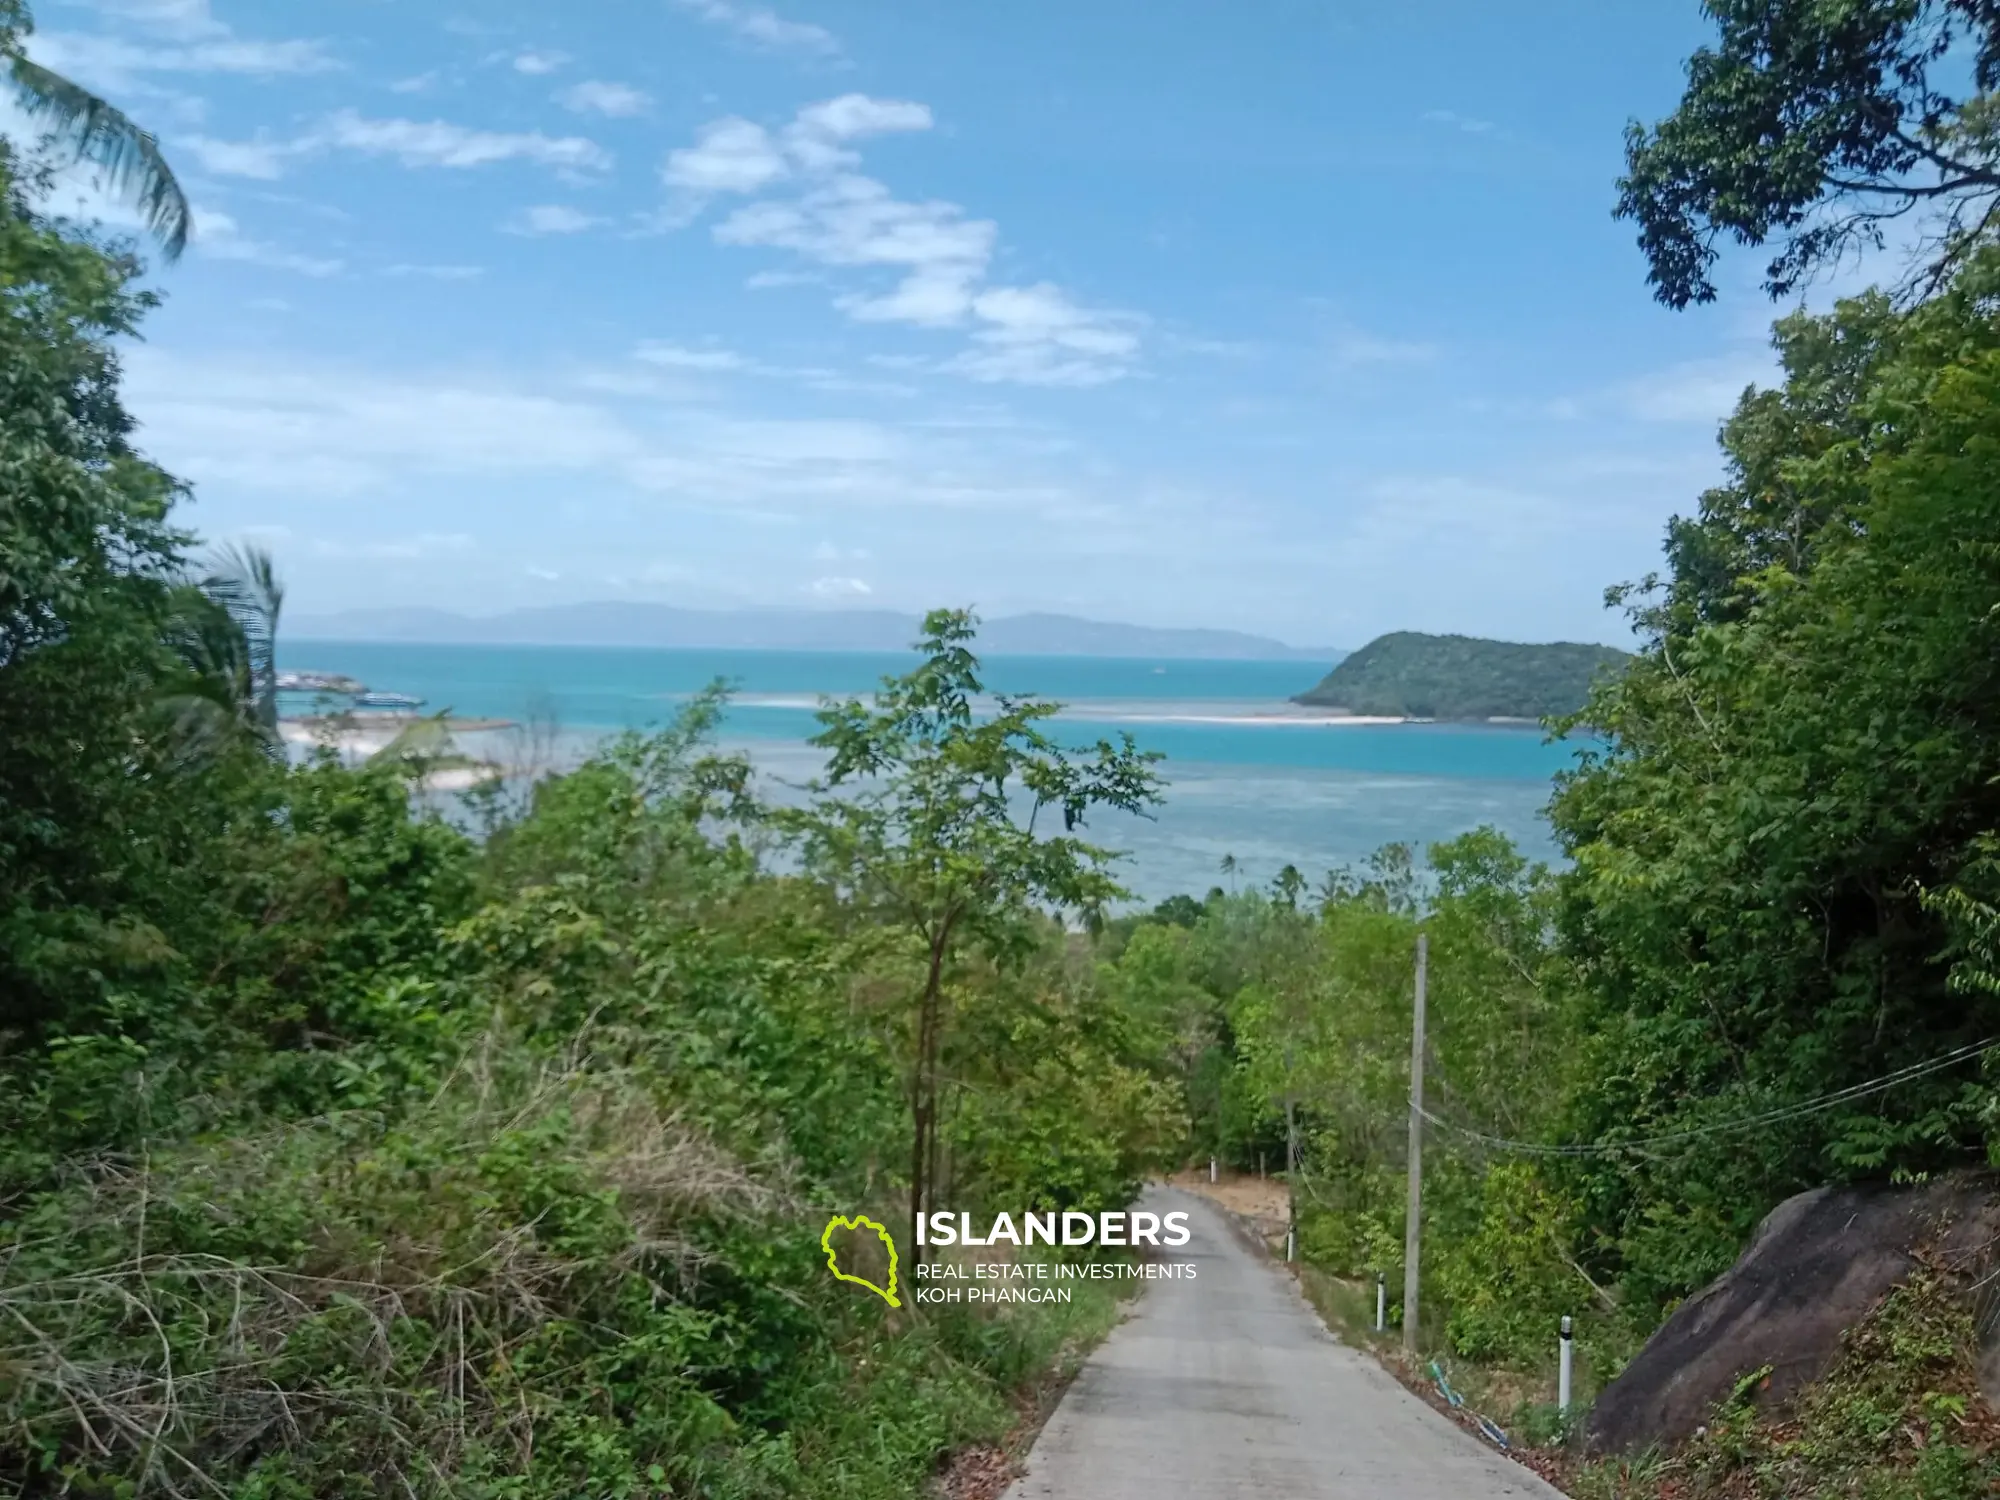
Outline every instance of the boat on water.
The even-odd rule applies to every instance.
[[[348,696],[366,693],[368,687],[357,679],[344,674],[310,671],[283,671],[276,674],[275,686],[281,692],[309,692]]]
[[[425,700],[420,697],[390,692],[364,692],[354,696],[353,703],[357,708],[390,709],[414,709],[422,706]]]

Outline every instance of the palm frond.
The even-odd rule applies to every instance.
[[[249,713],[273,744],[277,739],[276,645],[284,591],[269,551],[249,544],[231,544],[217,549],[201,590],[226,611],[241,633],[248,659]]]
[[[157,141],[122,112],[86,88],[12,50],[6,56],[7,77],[15,97],[27,115],[77,152],[78,159],[93,161],[104,171],[107,187],[135,202],[168,261],[180,257],[191,233],[191,208]]]

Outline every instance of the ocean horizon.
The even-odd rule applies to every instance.
[[[1127,855],[1120,878],[1147,903],[1220,885],[1268,883],[1288,863],[1315,881],[1331,870],[1357,865],[1386,843],[1427,845],[1485,824],[1500,828],[1534,859],[1559,857],[1542,814],[1556,773],[1573,762],[1574,747],[1549,741],[1538,727],[1484,724],[1349,722],[1299,716],[1286,702],[1322,675],[1312,662],[1067,656],[998,656],[981,659],[989,690],[1061,701],[1057,737],[1080,744],[1123,733],[1164,756],[1165,800],[1153,818],[1100,815],[1088,836]],[[284,639],[278,652],[281,670],[341,673],[378,690],[422,698],[425,712],[511,721],[517,728],[461,737],[469,750],[514,762],[531,736],[575,756],[607,733],[663,725],[695,693],[719,679],[733,689],[718,742],[747,752],[768,792],[781,797],[820,769],[820,753],[808,744],[820,698],[865,695],[916,660],[912,653],[686,648],[461,645]],[[288,713],[305,707],[303,697],[288,697]]]

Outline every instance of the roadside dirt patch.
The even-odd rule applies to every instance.
[[[1290,1219],[1289,1189],[1283,1180],[1247,1174],[1222,1173],[1218,1182],[1211,1184],[1205,1167],[1178,1172],[1167,1179],[1170,1186],[1210,1199],[1247,1224],[1267,1247],[1281,1249]]]

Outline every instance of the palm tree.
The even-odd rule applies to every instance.
[[[44,127],[51,138],[73,151],[76,162],[93,161],[103,172],[106,189],[132,201],[169,262],[180,257],[191,232],[191,208],[156,139],[114,106],[71,80],[27,58],[22,47],[34,24],[24,0],[0,0],[0,55],[13,96],[29,118]]]
[[[278,696],[275,651],[284,590],[267,549],[237,542],[217,549],[208,576],[199,584],[202,592],[225,611],[240,633],[244,652],[242,712],[271,746],[278,744]]]
[[[186,575],[170,593],[162,637],[181,669],[165,686],[157,704],[168,723],[173,754],[183,765],[207,765],[238,737],[249,733],[275,761],[284,758],[284,747],[278,726],[275,643],[283,592],[268,552],[239,544],[217,550],[205,576]]]

